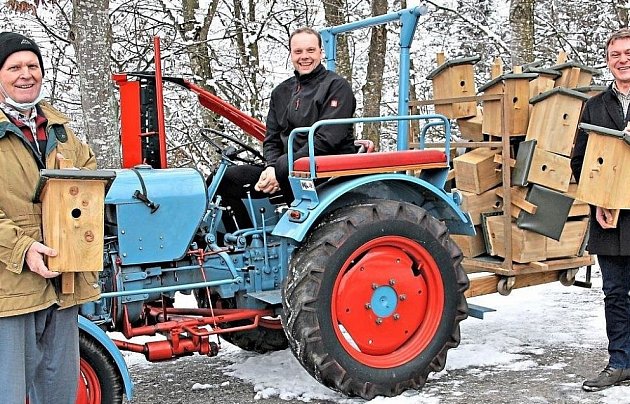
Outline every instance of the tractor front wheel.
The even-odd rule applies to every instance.
[[[79,341],[80,343],[80,373],[77,400],[77,404],[99,404],[103,403],[114,404],[120,404],[123,400],[123,386],[121,378],[114,363],[110,356],[102,346],[81,332]]]
[[[460,250],[449,237],[446,227],[420,207],[404,202],[384,200],[372,200],[360,205],[340,209],[324,220],[309,236],[292,260],[283,295],[283,323],[292,351],[305,369],[324,385],[348,395],[370,399],[378,395],[395,396],[407,389],[419,389],[424,385],[429,372],[442,370],[445,364],[447,350],[459,344],[459,322],[468,315],[464,292],[468,286],[468,279],[461,265],[462,257]]]

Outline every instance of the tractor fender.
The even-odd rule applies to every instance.
[[[119,349],[107,335],[104,331],[92,322],[79,314],[78,318],[79,322],[79,330],[84,332],[91,336],[96,341],[101,344],[103,348],[105,348],[113,360],[121,376],[121,378],[124,384],[125,393],[128,401],[133,398],[133,385],[127,365]]]
[[[331,180],[317,187],[317,202],[304,199],[294,202],[286,213],[281,218],[271,234],[276,236],[285,237],[301,242],[320,217],[337,208],[359,202],[367,197],[374,198],[399,200],[416,204],[423,207],[433,216],[445,222],[451,234],[475,235],[475,229],[469,214],[461,210],[460,206],[461,200],[458,193],[448,193],[425,180],[405,174],[395,173],[385,173],[352,178],[342,177]],[[293,209],[302,212],[299,222],[291,218],[290,213]]]

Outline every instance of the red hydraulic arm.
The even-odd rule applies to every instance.
[[[169,77],[163,77],[161,71],[159,37],[154,37],[156,72],[114,74],[112,77],[120,89],[121,139],[123,168],[129,168],[141,164],[148,164],[155,168],[167,168],[165,129],[163,102],[163,81],[168,81],[181,86],[196,94],[201,105],[233,123],[247,134],[261,141],[264,139],[266,129],[264,123],[240,110],[202,87],[181,78]],[[129,81],[130,76],[135,79]]]

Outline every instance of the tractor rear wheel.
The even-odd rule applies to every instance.
[[[327,386],[348,395],[371,399],[377,395],[395,396],[407,389],[419,389],[424,385],[429,372],[443,370],[445,363],[447,350],[460,344],[459,322],[467,317],[467,306],[464,295],[469,283],[461,264],[462,253],[449,237],[447,228],[420,207],[408,203],[388,200],[372,200],[360,205],[343,208],[333,213],[315,228],[293,257],[283,293],[283,322],[291,349],[304,368],[315,378]]]

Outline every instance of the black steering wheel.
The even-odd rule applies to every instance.
[[[211,144],[218,153],[232,161],[238,161],[249,165],[260,166],[264,166],[265,162],[263,155],[258,150],[235,137],[224,132],[209,128],[203,128],[200,132],[200,134],[207,142]],[[221,137],[222,139],[220,143],[209,134],[215,135]]]

